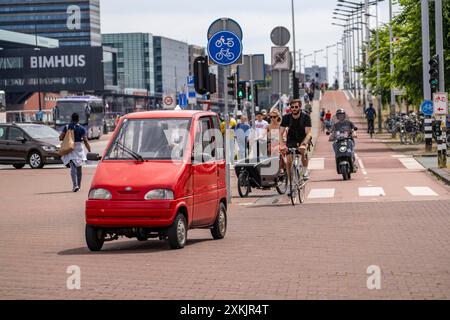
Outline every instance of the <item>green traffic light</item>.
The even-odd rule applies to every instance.
[[[238,91],[238,96],[239,98],[243,98],[243,91]]]

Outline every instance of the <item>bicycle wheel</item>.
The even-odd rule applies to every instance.
[[[278,183],[276,187],[277,192],[280,194],[285,194],[288,188],[288,176],[286,170],[283,175],[279,178]]]
[[[248,173],[245,171],[244,171],[240,173],[238,179],[238,192],[240,197],[243,198],[247,197],[250,191],[250,183]]]
[[[290,187],[290,197],[292,205],[295,205],[297,200],[296,200],[298,192],[297,191],[297,186],[298,182],[297,178],[298,174],[297,169],[295,166],[292,166],[291,172]]]
[[[306,186],[307,184],[302,178],[299,183],[298,192],[298,198],[300,203],[304,203],[306,198]]]

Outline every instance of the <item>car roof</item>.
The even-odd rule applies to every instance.
[[[14,126],[18,127],[33,126],[45,126],[47,125],[36,123],[17,123],[14,122],[10,123],[0,123],[1,126]]]
[[[127,119],[143,119],[164,118],[194,118],[198,116],[216,116],[217,114],[213,112],[208,111],[190,110],[163,110],[159,111],[151,111],[131,113],[123,116]]]

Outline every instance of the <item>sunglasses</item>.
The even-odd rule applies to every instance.
[[[292,104],[291,109],[298,109],[301,107],[297,105],[293,105]]]
[[[274,119],[278,118],[278,116],[271,116],[270,118]]]

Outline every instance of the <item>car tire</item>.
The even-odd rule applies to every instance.
[[[187,223],[185,218],[183,214],[179,213],[178,213],[175,218],[173,223],[168,229],[168,240],[169,244],[172,249],[179,249],[184,248],[187,238]]]
[[[24,164],[14,164],[13,167],[17,169],[21,169],[26,165]]]
[[[223,239],[225,236],[227,229],[227,211],[225,205],[222,203],[220,203],[218,212],[214,223],[212,227],[211,232],[212,237],[216,240]]]
[[[96,252],[101,250],[104,243],[104,238],[103,233],[101,228],[97,228],[89,225],[86,225],[85,230],[85,235],[86,243],[90,251]]]
[[[38,151],[33,151],[29,154],[28,159],[28,163],[32,169],[39,169],[44,167],[44,164],[42,156]]]

